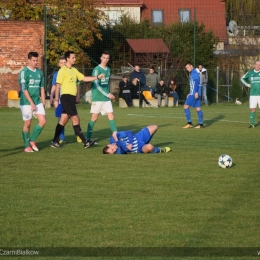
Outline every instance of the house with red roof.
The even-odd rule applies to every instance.
[[[224,43],[228,41],[226,25],[226,19],[225,0],[160,0],[162,1],[154,0],[103,0],[103,7],[111,20],[112,23],[119,20],[123,13],[127,13],[137,21],[139,22],[143,19],[147,19],[154,25],[161,23],[167,25],[172,23],[183,22],[183,23],[196,20],[199,24],[204,23],[206,30],[212,30],[215,36],[219,37],[219,44],[216,49],[224,49]]]

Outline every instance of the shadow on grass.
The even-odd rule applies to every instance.
[[[205,120],[207,124],[206,125],[207,127],[210,126],[217,121],[221,120],[226,117],[224,115],[220,115],[216,117],[211,119],[207,119]]]

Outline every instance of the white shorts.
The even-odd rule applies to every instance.
[[[22,117],[24,121],[29,120],[33,119],[32,118],[33,112],[31,108],[31,105],[20,105],[20,108],[22,113]],[[34,113],[37,118],[37,114],[41,114],[45,115],[45,111],[44,107],[42,103],[41,103],[37,105],[36,106],[36,111]]]
[[[249,102],[250,104],[250,109],[255,108],[257,108],[257,104],[260,109],[260,96],[250,96]]]
[[[102,115],[106,115],[106,113],[111,112],[113,112],[112,102],[110,101],[94,101],[96,102],[92,102],[90,113],[98,114],[101,113]]]

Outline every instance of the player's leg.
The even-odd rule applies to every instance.
[[[86,139],[90,139],[91,138],[94,127],[95,124],[98,119],[99,114],[97,113],[92,113],[91,116],[91,118],[89,122],[88,123],[86,137]]]
[[[171,151],[172,150],[168,147],[161,148],[153,146],[152,144],[147,144],[142,147],[142,152],[145,153],[166,153]]]
[[[38,120],[38,124],[34,127],[32,135],[30,139],[30,144],[33,150],[35,151],[39,151],[35,143],[35,141],[42,131],[46,123],[46,119],[45,110],[43,105],[42,103],[40,104],[36,105],[37,109],[35,113],[35,117],[36,116]]]
[[[63,109],[62,105],[59,103],[57,108],[55,110],[55,115],[58,119],[58,123],[60,120]],[[62,133],[61,133],[59,138],[60,140],[59,142],[61,143],[65,141],[65,128],[63,128]]]
[[[187,99],[184,105],[184,112],[187,122],[187,124],[182,128],[192,128],[193,126],[192,122],[191,117],[189,106],[186,102],[187,102]]]
[[[117,128],[114,115],[113,110],[113,109],[111,101],[106,101],[108,102],[103,102],[101,112],[102,115],[107,114],[108,119],[109,121],[109,125],[112,133],[117,132]]]
[[[32,117],[32,113],[31,106],[29,105],[21,105],[20,108],[22,114],[23,122],[22,135],[24,143],[25,148],[24,151],[27,152],[33,152],[32,148],[30,146],[30,129]]]
[[[258,100],[258,96],[250,96],[249,102],[250,104],[250,124],[249,128],[254,128],[255,124],[255,111],[257,106]]]
[[[193,106],[196,110],[197,112],[199,124],[199,126],[194,127],[196,128],[204,128],[203,121],[204,123],[203,117],[203,113],[200,107],[200,98],[199,98],[194,102]]]

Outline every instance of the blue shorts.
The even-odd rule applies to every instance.
[[[139,153],[143,153],[142,148],[144,145],[149,143],[152,137],[150,134],[150,133],[147,127],[145,128],[144,128],[136,134],[135,135],[136,139],[137,137],[138,143],[138,151]]]
[[[197,100],[194,95],[189,95],[185,102],[185,105],[191,106],[195,108],[201,107],[200,106],[200,96]]]
[[[63,110],[63,106],[60,104],[58,104],[58,106],[55,110],[55,116],[59,118],[60,118]]]

